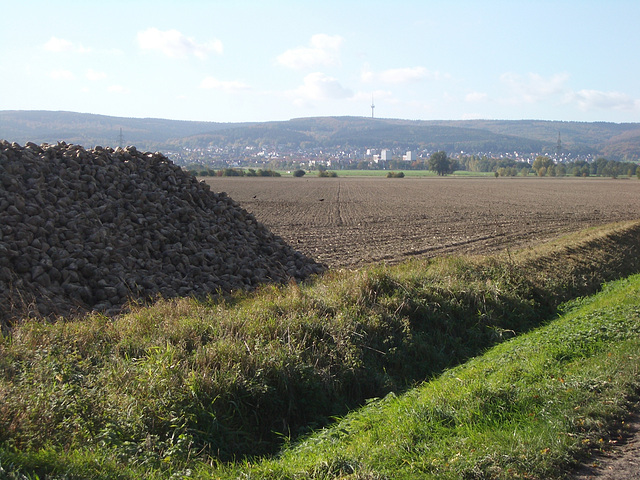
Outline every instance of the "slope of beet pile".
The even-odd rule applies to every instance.
[[[2,141],[0,147],[0,298],[2,305],[0,324],[26,312],[46,316],[93,310],[115,313],[131,299],[148,299],[158,296],[168,297],[225,293],[235,290],[250,290],[263,283],[303,279],[322,270],[322,266],[288,246],[224,193],[215,193],[159,153],[142,153],[131,147],[114,149],[98,147],[88,150],[76,145],[37,145],[30,142],[23,146]]]

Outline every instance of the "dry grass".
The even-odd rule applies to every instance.
[[[43,450],[82,456],[99,446],[109,460],[129,465],[138,472],[177,471],[196,462],[275,452],[287,438],[295,438],[374,397],[404,390],[486,350],[490,346],[526,331],[551,318],[560,302],[594,293],[602,283],[638,271],[640,221],[594,230],[532,250],[493,257],[452,257],[416,260],[397,266],[374,266],[355,271],[333,271],[305,285],[267,286],[257,292],[221,301],[200,302],[192,299],[161,300],[149,307],[132,307],[132,312],[113,320],[100,315],[49,324],[27,319],[0,339],[0,453],[16,450],[33,459]],[[40,468],[54,468],[45,462]]]

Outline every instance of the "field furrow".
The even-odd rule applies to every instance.
[[[205,179],[215,191],[225,191],[260,221],[300,251],[333,268],[352,267],[375,262],[396,263],[412,256],[433,256],[456,253],[483,254],[524,247],[590,226],[640,218],[640,183],[635,179],[572,178],[462,178],[458,177],[389,179],[385,178],[253,178],[218,177]]]

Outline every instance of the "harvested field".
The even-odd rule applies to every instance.
[[[410,178],[396,179],[360,177],[352,178],[292,178],[217,177],[205,179],[215,192],[224,191],[274,232],[303,253],[333,268],[353,267],[376,262],[396,263],[414,256],[428,257],[454,253],[483,254],[525,247],[591,226],[640,218],[640,182],[635,179],[573,178],[497,178],[478,177]]]

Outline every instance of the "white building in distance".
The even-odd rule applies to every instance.
[[[410,162],[412,162],[416,160],[416,156],[414,152],[410,151],[407,151],[405,155],[403,155],[403,161]]]

